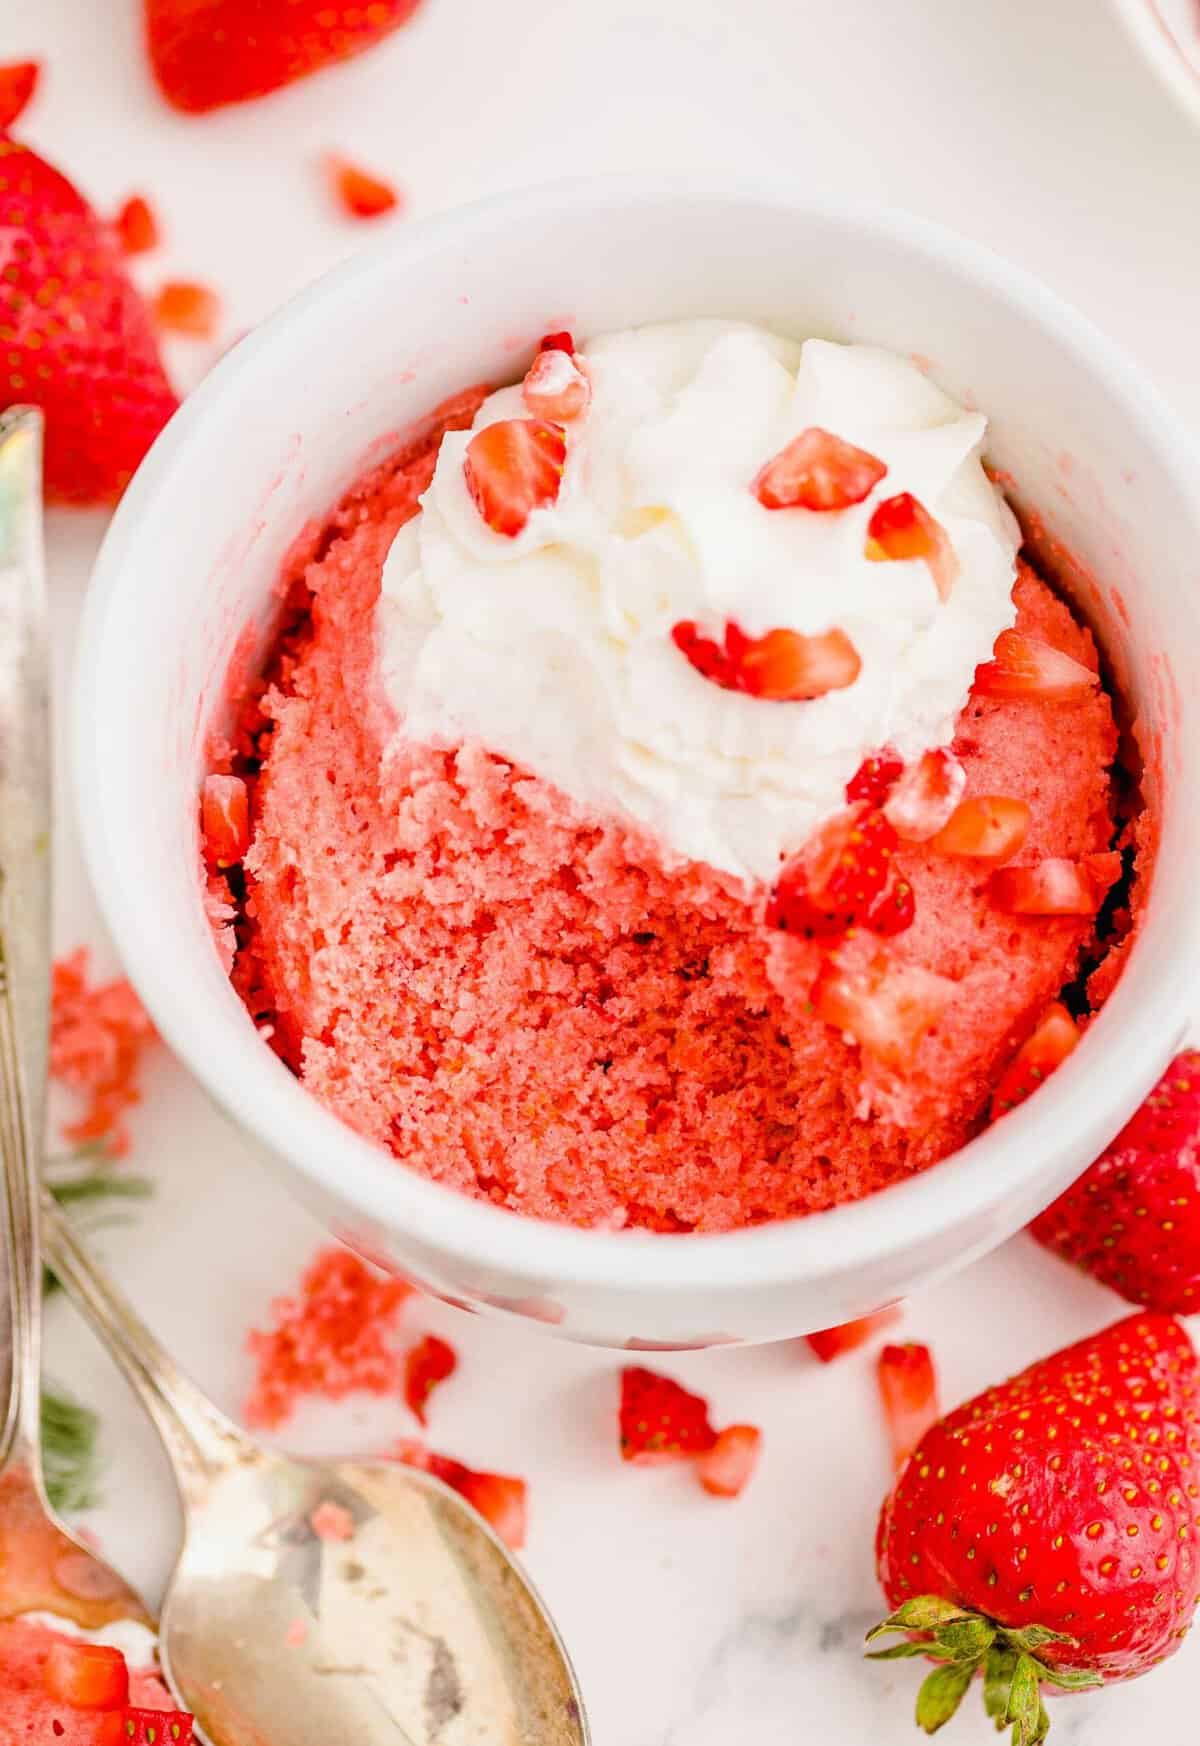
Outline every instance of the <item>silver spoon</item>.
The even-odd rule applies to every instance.
[[[184,1376],[89,1257],[52,1203],[43,1197],[41,1215],[47,1260],[112,1352],[154,1421],[170,1456],[186,1515],[183,1547],[164,1599],[159,1646],[165,1677],[210,1746],[576,1746],[587,1746],[589,1733],[573,1671],[553,1624],[529,1582],[492,1531],[458,1495],[425,1473],[383,1462],[306,1462],[274,1454],[248,1438]],[[30,1107],[40,1108],[41,1061],[16,1047],[18,1039],[45,1037],[47,962],[31,951],[19,977],[2,953],[28,912],[10,903],[9,870],[34,883],[28,849],[0,818],[0,957],[8,974],[0,1007],[0,1060],[25,1120],[0,1124],[15,1262],[9,1299],[13,1355],[9,1421],[24,1428],[10,1447],[48,1530],[79,1554],[47,1509],[37,1476],[38,1266]],[[0,669],[0,748],[15,743],[17,710],[30,710],[29,685],[12,685]],[[6,579],[0,562],[0,638],[22,587],[19,564]],[[122,1585],[108,1616],[146,1617],[136,1598]],[[48,833],[48,772],[41,768],[40,837]],[[25,577],[25,611],[36,616],[37,580]],[[78,1611],[41,1596],[31,1604],[79,1618]],[[10,437],[0,424],[0,480]],[[5,758],[0,761],[0,816],[5,800]],[[98,1581],[120,1582],[94,1560]],[[30,649],[45,645],[41,633],[26,639]]]

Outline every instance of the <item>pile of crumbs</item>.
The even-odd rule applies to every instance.
[[[62,1127],[65,1140],[76,1145],[103,1141],[111,1156],[126,1156],[131,1140],[125,1119],[127,1110],[141,1100],[138,1078],[143,1052],[155,1037],[153,1026],[131,984],[124,978],[88,987],[88,948],[82,946],[53,964],[49,1068],[52,1078],[84,1099],[83,1115]]]

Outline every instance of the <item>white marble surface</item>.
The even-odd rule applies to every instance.
[[[1186,417],[1200,427],[1200,358],[1195,315],[1200,277],[1200,140],[1139,63],[1101,0],[741,0],[426,0],[420,19],[373,56],[260,105],[197,123],[167,114],[151,97],[136,48],[136,0],[2,0],[0,59],[44,55],[49,76],[25,132],[107,204],[135,187],[152,193],[169,227],[169,247],[139,266],[148,285],[169,272],[209,279],[225,292],[232,335],[363,239],[327,207],[313,160],[333,144],[400,178],[418,215],[509,184],[604,168],[706,168],[765,172],[924,210],[1033,267],[1133,350]],[[435,1401],[434,1439],[451,1453],[529,1476],[533,1501],[528,1563],[558,1616],[579,1664],[599,1746],[893,1746],[915,1737],[909,1717],[916,1673],[861,1664],[860,1634],[878,1611],[870,1543],[888,1469],[865,1359],[822,1370],[798,1347],[678,1357],[664,1367],[711,1396],[719,1419],[755,1419],[766,1429],[765,1463],[745,1497],[731,1506],[705,1498],[682,1470],[624,1471],[617,1460],[613,1418],[617,1361],[416,1306],[411,1327],[435,1327],[459,1344],[463,1368]],[[136,1126],[136,1162],[160,1183],[154,1203],[101,1241],[136,1302],[186,1365],[230,1409],[247,1386],[243,1333],[309,1255],[319,1235],[173,1062],[159,1057]],[[1115,1315],[1120,1306],[1022,1240],[911,1305],[906,1332],[935,1344],[949,1402]],[[103,1410],[107,1502],[93,1522],[111,1553],[151,1593],[165,1576],[177,1523],[168,1478],[150,1432],[68,1307],[51,1310],[49,1369]],[[1146,1682],[1053,1706],[1058,1746],[1182,1746],[1193,1737],[1200,1639]],[[103,519],[55,516],[49,544],[60,682],[64,689],[77,610]],[[297,1448],[370,1447],[413,1429],[403,1409],[349,1405],[296,1424]],[[102,969],[111,967],[65,811],[57,843],[59,943],[92,940]],[[963,1715],[950,1738],[991,1739],[981,1714]],[[204,367],[202,353],[175,352],[185,377]]]

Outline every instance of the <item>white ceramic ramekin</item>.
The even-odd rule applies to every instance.
[[[1112,0],[1115,10],[1149,67],[1195,122],[1200,124],[1200,9],[1194,0]]]
[[[908,216],[823,204],[779,187],[716,186],[645,179],[555,185],[488,201],[394,233],[300,297],[236,347],[185,404],[136,476],[108,535],[87,602],[77,674],[73,751],[85,844],[96,889],[129,972],[168,1042],[336,1232],[440,1293],[481,1309],[536,1317],[570,1337],[608,1344],[686,1344],[789,1336],[863,1313],[989,1250],[1040,1210],[1108,1141],[1163,1068],[1183,1035],[1200,964],[1200,476],[1185,433],[1145,379],[1081,318],[1029,278],[982,250]],[[309,1097],[258,1037],[217,962],[199,901],[196,803],[204,733],[220,703],[229,654],[247,622],[266,620],[281,557],[306,518],[323,513],[373,454],[456,388],[519,373],[539,332],[567,325],[583,334],[700,314],[745,317],[784,331],[874,342],[925,358],[940,383],[991,416],[990,454],[1021,506],[1044,517],[1043,560],[1053,570],[1068,550],[1080,566],[1065,581],[1105,639],[1155,762],[1162,809],[1161,850],[1149,918],[1119,988],[1077,1052],[1032,1101],[939,1166],[874,1198],[806,1219],[724,1236],[613,1235],[553,1227],[468,1200],[418,1177],[358,1137]]]

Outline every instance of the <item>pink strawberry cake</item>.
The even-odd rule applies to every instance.
[[[544,1219],[617,1230],[718,1231],[807,1213],[862,1196],[939,1160],[1042,1082],[1118,974],[1152,862],[1151,830],[1117,761],[1118,735],[1091,634],[1020,555],[1020,530],[982,462],[987,420],[950,400],[908,360],[868,347],[789,341],[745,324],[705,321],[617,333],[578,349],[566,333],[544,339],[523,383],[464,394],[300,537],[285,566],[286,615],[265,673],[244,693],[234,737],[216,750],[201,804],[209,909],[226,962],[256,1025],[314,1096],[406,1166],[465,1193]]]

